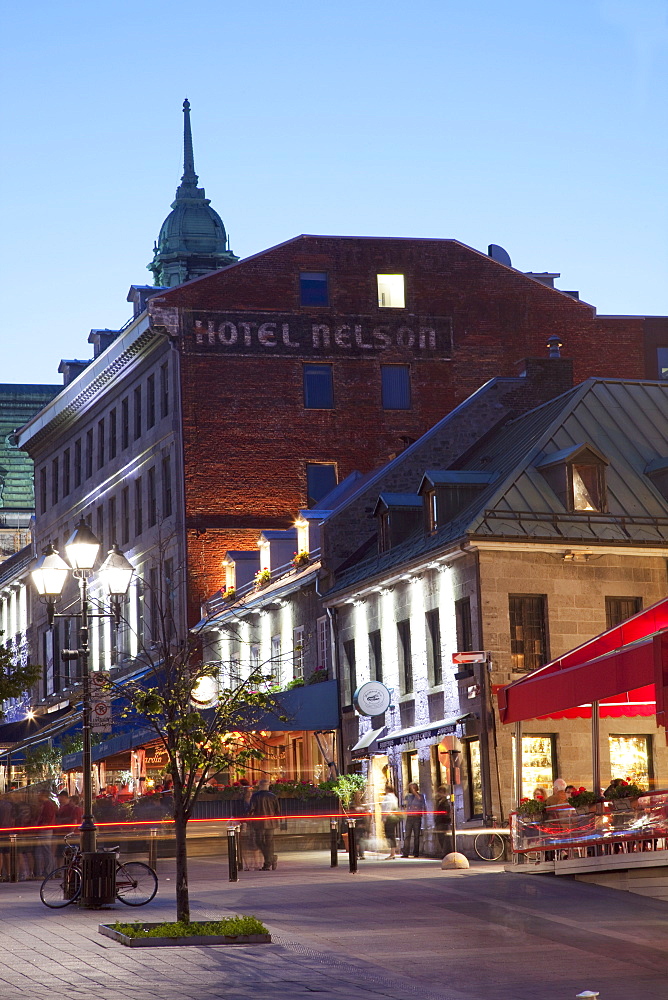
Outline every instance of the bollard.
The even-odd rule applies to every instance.
[[[330,822],[330,852],[331,854],[330,867],[338,867],[338,824],[336,820],[332,819]]]
[[[356,840],[355,819],[347,819],[348,835],[349,872],[355,874],[358,870],[358,865]]]
[[[18,861],[17,838],[17,834],[10,834],[10,849],[9,853],[10,863],[10,882],[18,882]]]
[[[227,834],[228,839],[227,843],[228,855],[229,881],[234,882],[238,881],[237,850],[237,846],[236,827],[228,827]]]
[[[158,832],[157,828],[151,828],[149,833],[148,856],[148,865],[155,871],[157,868],[157,836]]]

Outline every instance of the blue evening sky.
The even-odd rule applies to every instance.
[[[244,257],[302,233],[455,238],[483,252],[492,241],[505,247],[517,269],[561,272],[560,288],[576,289],[602,313],[668,314],[668,128],[668,0],[562,0],[558,3],[486,0],[281,0],[173,2],[62,0],[33,0],[5,6],[0,58],[4,147],[1,193],[2,382],[56,382],[59,359],[89,357],[88,332],[93,327],[118,328],[131,314],[125,299],[130,284],[152,282],[146,264],[182,173],[182,100],[191,100],[196,171],[230,233],[232,250]]]

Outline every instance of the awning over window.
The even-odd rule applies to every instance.
[[[501,721],[507,724],[527,719],[542,718],[582,708],[594,701],[607,703],[610,709],[606,714],[614,715],[615,704],[619,709],[619,715],[648,714],[649,703],[655,699],[657,725],[665,725],[668,702],[668,598],[656,604],[523,678],[499,689],[498,698]],[[623,702],[618,696],[628,694],[626,702],[629,707],[623,712]],[[644,710],[636,712],[630,710],[634,702],[638,707],[644,703]]]
[[[374,751],[378,749],[377,745],[378,741],[386,731],[386,726],[383,726],[377,730],[371,729],[366,732],[351,749],[351,754],[354,759],[370,756]]]
[[[423,725],[394,731],[377,741],[380,748],[408,744],[427,739],[432,739],[455,733],[459,723],[468,718],[469,713],[441,720]]]

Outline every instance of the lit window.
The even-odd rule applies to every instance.
[[[293,629],[293,680],[303,679],[304,673],[304,630],[303,625]]]
[[[602,471],[599,465],[574,465],[572,467],[573,495],[573,509],[577,511],[601,511],[603,507]]]
[[[307,463],[306,467],[307,481],[307,506],[310,508],[314,507],[335,487],[337,482],[336,475],[336,467],[334,464],[322,463]]]
[[[509,595],[509,608],[512,669],[516,671],[533,670],[543,665],[548,659],[547,636],[547,598],[543,595]]]
[[[304,402],[305,408],[326,409],[333,409],[333,389],[332,366],[328,364],[305,364],[303,370]]]
[[[378,298],[378,306],[382,308],[405,308],[404,274],[377,274]]]
[[[642,787],[648,787],[653,778],[652,753],[651,755],[652,743],[651,736],[609,735],[610,771],[611,780],[615,778],[621,778],[628,783],[634,783]]]
[[[410,369],[408,365],[381,365],[382,405],[384,409],[411,409],[411,402]]]
[[[658,378],[661,379],[668,379],[668,347],[658,347],[656,352],[657,356]]]
[[[327,306],[329,303],[327,274],[323,272],[304,272],[300,274],[300,301],[301,305]]]

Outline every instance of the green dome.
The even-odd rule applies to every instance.
[[[162,225],[157,243],[154,248],[154,258],[147,268],[153,272],[156,285],[167,287],[174,286],[234,263],[239,259],[229,250],[227,234],[221,218],[211,206],[203,188],[198,188],[198,177],[194,170],[194,162],[190,121],[190,106],[187,100],[183,104],[184,116],[184,172],[170,213]]]

